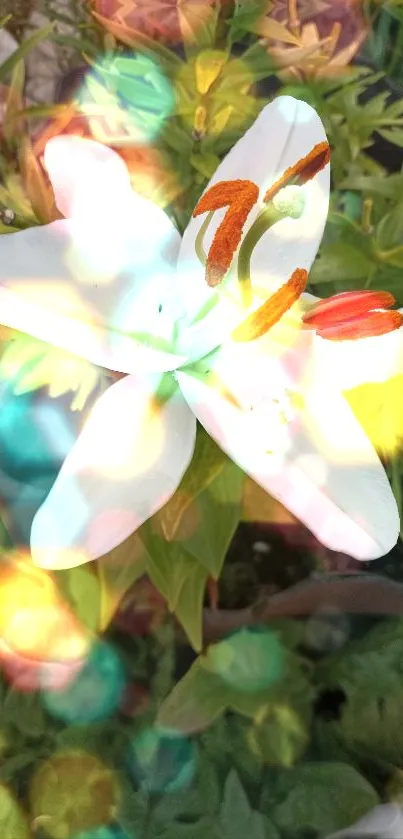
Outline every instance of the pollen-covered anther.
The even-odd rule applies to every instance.
[[[278,181],[273,184],[267,191],[264,197],[264,202],[267,203],[273,200],[276,195],[284,188],[291,185],[302,186],[317,175],[330,162],[330,148],[328,142],[321,142],[315,146],[308,154],[286,170]]]
[[[216,230],[207,258],[206,269],[206,282],[211,287],[217,286],[224,278],[230,267],[235,252],[241,240],[243,229],[251,209],[258,199],[259,189],[253,182],[247,180],[222,181],[214,185],[202,196],[193,213],[193,217],[227,207],[227,211],[223,220]]]
[[[232,336],[233,340],[240,342],[246,342],[254,340],[264,335],[270,328],[276,324],[298,299],[305,289],[308,276],[307,270],[298,268],[293,273],[289,280],[274,293],[264,304],[251,314],[233,331]]]
[[[345,292],[327,299],[312,307],[310,311],[304,314],[302,320],[305,328],[315,329],[319,337],[329,340],[351,340],[368,337],[373,337],[388,333],[397,329],[403,325],[403,315],[397,311],[385,311],[395,304],[395,298],[389,292],[365,290],[357,292]]]

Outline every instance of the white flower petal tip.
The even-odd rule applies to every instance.
[[[117,208],[122,212],[121,202],[129,199],[132,193],[128,169],[122,159],[108,147],[95,141],[75,136],[59,136],[48,141],[44,153],[44,162],[52,184],[58,209],[67,218],[77,214],[82,215],[91,208],[99,214],[100,208],[105,214]]]
[[[31,533],[31,549],[35,564],[48,569],[73,567],[103,555],[122,542],[166,503],[176,490],[192,458],[196,431],[196,421],[171,377],[137,377],[127,376],[108,389],[95,405],[77,441],[67,457],[52,489],[33,521]],[[168,386],[164,394],[160,389],[165,382]]]
[[[42,523],[39,517],[32,529],[31,536],[32,545],[31,548],[31,554],[34,565],[41,569],[49,571],[70,569],[87,563],[94,558],[84,552],[77,549],[67,550],[62,550],[55,545],[47,548],[38,546],[44,541],[41,537]]]
[[[400,526],[397,506],[385,472],[370,442],[341,394],[322,383],[316,387],[299,380],[298,365],[293,365],[287,354],[276,356],[268,340],[261,346],[224,345],[210,360],[203,379],[188,372],[177,373],[178,382],[187,401],[203,426],[234,461],[271,495],[279,501],[315,535],[319,541],[331,550],[341,552],[363,561],[379,558],[389,552],[397,542]]]
[[[396,804],[390,803],[388,804],[380,805],[376,807],[350,827],[334,833],[327,837],[327,839],[367,839],[397,839],[402,839],[403,835],[403,808]]]

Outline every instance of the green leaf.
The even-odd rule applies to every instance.
[[[235,8],[230,20],[230,39],[234,42],[242,38],[246,33],[253,32],[257,23],[261,20],[264,13],[267,9],[267,0],[256,0],[252,3],[248,0],[238,0],[235,4]]]
[[[160,523],[164,535],[170,542],[174,537],[184,513],[190,505],[200,494],[218,475],[226,463],[227,457],[200,424],[198,424],[195,448],[191,462],[176,492],[163,508],[157,513],[156,517]]]
[[[6,839],[29,839],[30,833],[27,820],[23,812],[7,787],[0,785],[0,835]]]
[[[305,719],[291,707],[284,702],[277,704],[273,703],[266,706],[261,713],[259,721],[248,731],[248,742],[253,752],[265,763],[271,765],[279,765],[290,767],[300,758],[309,744],[310,733]]]
[[[23,96],[25,77],[25,69],[23,61],[19,61],[15,66],[12,72],[11,81],[7,95],[4,115],[2,129],[5,138],[9,143],[13,138],[15,139],[16,132],[21,130],[23,126],[21,116],[16,120],[17,114],[20,113],[23,107]]]
[[[81,622],[93,632],[97,632],[100,624],[100,592],[99,581],[92,565],[82,565],[77,567],[54,573],[60,589],[74,609],[74,613]]]
[[[37,30],[19,46],[9,58],[0,65],[0,82],[4,82],[7,76],[26,55],[40,43],[51,35],[54,29],[55,23],[51,23],[46,26]]]
[[[232,770],[227,777],[224,788],[224,798],[220,811],[219,820],[220,834],[223,839],[260,839],[280,839],[280,835],[274,825],[262,814],[252,809],[236,771]]]
[[[73,607],[76,615],[84,625],[94,632],[105,631],[125,594],[132,585],[146,573],[146,551],[138,533],[134,533],[127,540],[104,556],[90,564],[80,566],[55,573],[58,585],[61,590]]]
[[[202,730],[207,727],[222,714],[226,706],[228,698],[228,691],[220,678],[209,672],[202,666],[201,661],[197,660],[163,703],[157,717],[157,722],[161,727],[180,731],[184,734],[191,734]]]
[[[183,627],[195,651],[200,652],[202,648],[202,617],[204,597],[208,575],[203,567],[199,564],[191,557],[186,557],[187,569],[183,568],[184,574],[184,579],[180,590],[175,609],[175,615]]]
[[[383,217],[377,227],[376,234],[377,245],[382,249],[386,249],[391,248],[399,244],[403,244],[402,217],[403,208],[402,203],[399,203],[394,206],[392,210]]]
[[[385,265],[397,268],[403,268],[403,245],[402,245],[387,251],[378,253],[378,257]]]
[[[215,820],[209,817],[205,817],[195,822],[193,821],[188,824],[179,822],[167,823],[161,833],[155,839],[206,839],[207,836],[210,839],[221,839],[221,836],[216,825]]]
[[[390,129],[386,129],[378,130],[378,133],[385,139],[391,143],[399,147],[399,148],[403,148],[403,130],[394,128]]]
[[[379,195],[394,199],[399,200],[401,196],[403,188],[403,176],[400,174],[395,174],[382,177],[378,177],[370,175],[358,174],[347,179],[339,184],[340,189],[349,189],[367,193],[371,193],[375,195]]]
[[[320,252],[320,256],[314,264],[310,273],[310,283],[316,284],[338,281],[354,281],[366,279],[374,267],[372,262],[360,251],[348,244],[344,243],[334,243],[323,247]]]
[[[219,159],[214,153],[193,153],[190,159],[191,165],[207,179],[210,179],[214,173],[219,163]]]
[[[223,468],[197,500],[199,525],[188,537],[184,521],[184,528],[179,528],[177,536],[184,548],[192,555],[198,559],[214,579],[219,578],[227,551],[240,519],[241,513],[243,487],[245,475],[233,462],[226,458]]]
[[[202,644],[202,610],[206,583],[209,577],[218,579],[231,540],[240,519],[244,474],[218,448],[214,443],[210,443],[205,432],[199,432],[195,458],[195,465],[188,470],[177,493],[185,496],[184,501],[172,499],[163,511],[142,527],[141,534],[148,553],[146,568],[153,582],[167,601],[169,609],[174,613],[186,632],[195,650],[200,651]],[[175,541],[166,541],[167,532],[175,534]],[[199,483],[206,488],[198,494]],[[188,497],[193,495],[191,503],[187,502]]]
[[[282,777],[282,802],[274,806],[270,804],[270,814],[277,826],[288,835],[293,836],[304,829],[318,832],[321,837],[351,825],[380,802],[374,788],[351,766],[343,763],[307,763],[291,770]]]
[[[162,796],[153,809],[153,819],[156,823],[165,823],[180,819],[188,821],[198,819],[205,815],[214,815],[219,805],[222,796],[216,767],[213,762],[207,759],[203,750],[200,750],[197,765],[197,775],[191,787],[187,790],[169,791],[169,794]]]
[[[145,548],[139,534],[135,532],[128,537],[124,542],[96,561],[96,568],[100,590],[99,621],[99,629],[102,633],[107,628],[127,591],[146,573],[146,562],[147,556]]]
[[[401,735],[400,712],[403,699],[401,653],[403,637],[403,620],[389,620],[370,631],[361,639],[351,643],[338,655],[328,656],[317,669],[317,677],[325,689],[341,689],[346,698],[341,708],[341,719],[328,725],[339,741],[350,753],[362,754],[374,761],[382,760],[400,766],[403,760],[403,743]]]
[[[17,730],[28,737],[35,738],[39,738],[43,737],[47,726],[44,713],[38,694],[34,693],[22,693],[16,689],[9,687],[2,705],[2,715],[3,721],[9,725],[13,725]]]
[[[149,814],[149,798],[147,793],[139,791],[134,791],[132,786],[129,784],[126,776],[120,776],[120,795],[119,802],[116,814],[116,820],[130,839],[138,839],[139,836],[146,836],[149,826],[148,822]]]

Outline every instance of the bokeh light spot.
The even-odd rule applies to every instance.
[[[87,723],[105,719],[116,711],[125,688],[126,680],[124,668],[120,658],[112,646],[102,641],[97,641],[94,645],[85,664],[78,675],[64,690],[56,691],[43,690],[42,694],[45,707],[51,715],[68,723]]]
[[[132,53],[129,55],[106,55],[93,69],[91,73],[87,73],[80,91],[76,95],[76,101],[83,112],[87,114],[94,139],[117,146],[122,143],[127,145],[129,138],[132,144],[140,145],[149,143],[160,133],[164,122],[172,112],[175,103],[173,87],[155,60],[148,56]],[[103,117],[102,122],[95,118],[91,121],[91,112],[96,116],[100,111]]]
[[[94,756],[80,750],[71,750],[53,756],[41,765],[34,775],[30,785],[29,795],[32,820],[46,825],[46,833],[55,839],[69,839],[77,834],[111,823],[120,795],[117,780],[113,772],[105,766]]]
[[[207,652],[203,659],[203,663],[206,668],[218,675],[230,686],[240,691],[250,693],[269,688],[281,678],[284,668],[284,650],[276,634],[268,629],[257,627],[253,627],[235,632],[225,640],[209,647]]]
[[[174,792],[188,788],[193,779],[195,771],[195,747],[192,741],[175,733],[155,728],[144,729],[131,743],[128,760],[131,773],[134,779],[141,789],[152,793]]]

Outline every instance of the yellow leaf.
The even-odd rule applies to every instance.
[[[273,19],[265,18],[257,24],[255,30],[257,34],[267,39],[275,40],[291,44],[297,46],[301,45],[299,39],[288,30],[285,25],[280,23]]]
[[[196,84],[198,92],[202,95],[206,95],[218,77],[227,60],[227,54],[219,50],[205,50],[197,56],[195,63]]]
[[[100,601],[99,632],[105,632],[126,593],[137,580],[144,576],[146,569],[146,560],[147,552],[138,534],[133,532],[124,542],[96,561],[96,567],[100,589]]]
[[[33,152],[31,144],[28,138],[24,138],[21,144],[19,157],[21,170],[27,194],[34,212],[39,222],[46,224],[62,217],[56,207],[53,192],[50,185],[47,181],[38,161]]]

